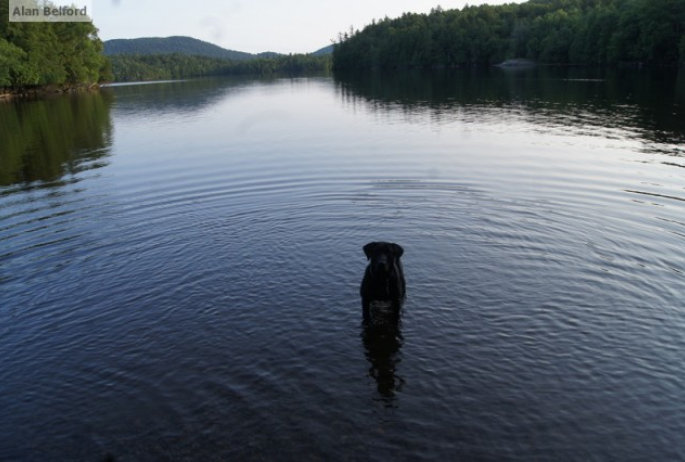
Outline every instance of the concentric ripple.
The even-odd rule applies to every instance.
[[[64,117],[66,107],[75,107],[73,126],[88,126],[92,136],[77,134],[41,157],[32,151],[8,158],[0,192],[0,460],[97,460],[108,454],[119,460],[418,460],[676,460],[684,458],[685,409],[683,364],[684,339],[685,201],[682,141],[680,105],[650,119],[664,103],[627,100],[612,84],[612,78],[553,78],[486,73],[474,81],[470,72],[404,77],[370,77],[255,80],[206,80],[113,87],[77,103],[17,102],[0,106],[7,121],[18,111]],[[401,243],[409,293],[399,326],[380,334],[362,327],[358,287],[366,262],[361,246],[376,239]],[[13,139],[32,140],[28,130]],[[0,140],[0,153],[12,149]]]

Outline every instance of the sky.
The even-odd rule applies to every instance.
[[[122,38],[189,36],[216,44],[224,48],[251,53],[270,51],[281,53],[309,53],[331,44],[331,40],[350,28],[361,29],[373,20],[385,17],[395,18],[405,12],[424,13],[439,5],[444,9],[461,9],[464,5],[521,3],[525,0],[402,0],[194,0],[93,0],[91,16],[102,40]]]

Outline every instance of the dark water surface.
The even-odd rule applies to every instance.
[[[0,104],[0,461],[98,460],[108,453],[121,460],[684,460],[685,450],[685,81],[682,77],[635,72],[590,74],[572,70],[512,73],[496,69],[486,72],[403,73],[274,80],[206,80],[112,87],[97,93]],[[361,246],[376,239],[402,244],[408,293],[399,327],[381,332],[363,329],[358,288],[366,263]]]

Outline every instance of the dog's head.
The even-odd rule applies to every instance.
[[[372,274],[381,277],[386,276],[391,273],[395,267],[396,263],[403,254],[404,252],[403,248],[398,244],[385,242],[371,242],[363,247],[365,254],[370,262],[369,266]]]

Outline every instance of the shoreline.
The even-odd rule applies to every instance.
[[[91,91],[100,88],[101,84],[99,83],[88,85],[83,85],[63,87],[52,86],[50,85],[25,88],[8,88],[0,89],[0,102],[7,101],[17,98],[31,98],[68,93],[73,93],[83,91]]]

